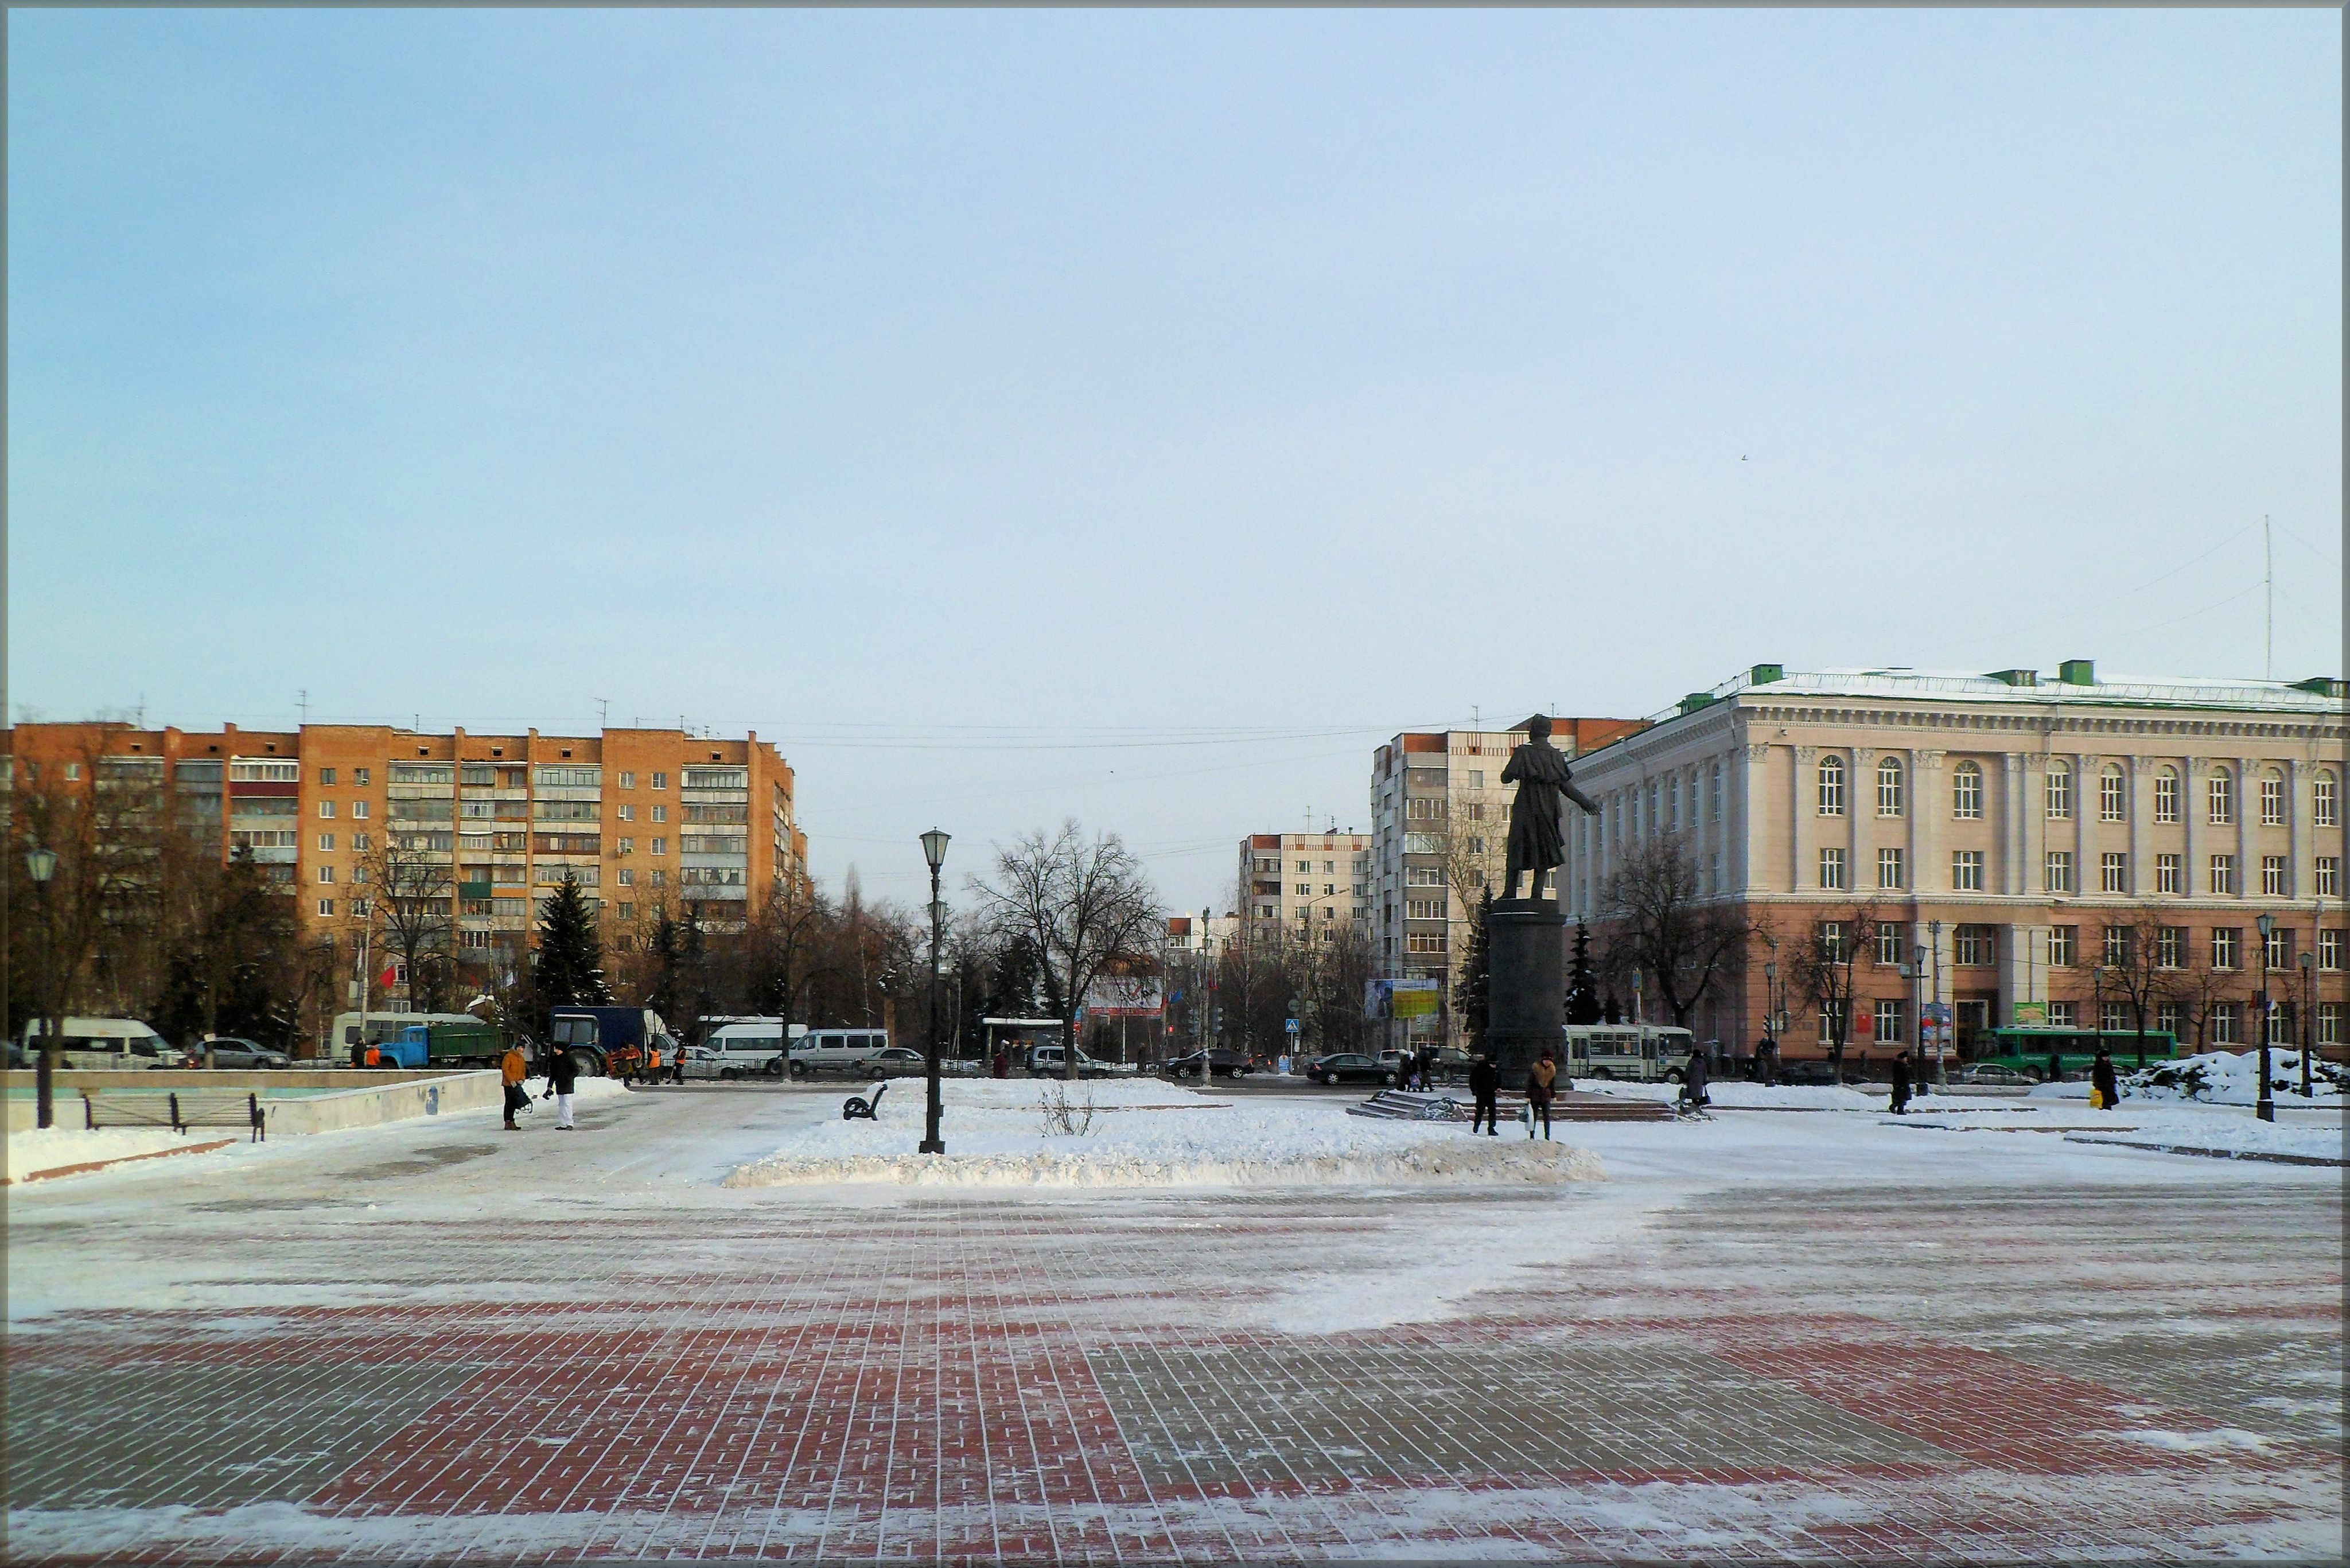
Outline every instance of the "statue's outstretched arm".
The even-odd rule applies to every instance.
[[[1563,793],[1588,815],[1597,815],[1598,806],[1576,787],[1570,779],[1562,785]]]

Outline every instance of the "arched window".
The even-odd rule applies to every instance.
[[[2234,782],[2232,774],[2223,767],[2215,767],[2208,782],[2208,820],[2211,825],[2221,826],[2232,824],[2234,820]]]
[[[2045,784],[2045,805],[2047,818],[2059,820],[2070,819],[2073,807],[2073,774],[2069,764],[2060,761],[2053,761],[2048,769]]]
[[[2271,768],[2262,776],[2260,786],[2261,822],[2264,826],[2283,826],[2286,820],[2284,779],[2280,772]]]
[[[2175,768],[2166,765],[2158,770],[2155,782],[2155,818],[2158,824],[2174,824],[2181,821],[2181,805],[2178,773]]]
[[[2319,771],[2312,780],[2312,811],[2314,826],[2331,827],[2338,826],[2337,790],[2335,776],[2331,771]]]
[[[1958,764],[1953,775],[1953,817],[1960,819],[1981,819],[1983,810],[1983,773],[1980,764],[1970,760]]]
[[[1825,816],[1840,816],[1846,814],[1845,791],[1846,784],[1845,763],[1840,756],[1831,754],[1822,759],[1817,767],[1818,814]]]
[[[1880,760],[1877,772],[1877,813],[1880,816],[1899,817],[1904,814],[1904,783],[1902,763],[1895,758],[1887,757]]]
[[[2126,819],[2126,784],[2123,771],[2117,764],[2106,764],[2100,776],[2099,798],[2100,820],[2106,822],[2121,822]]]

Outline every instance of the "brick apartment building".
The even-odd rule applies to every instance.
[[[1243,940],[1258,944],[1279,940],[1329,943],[1342,929],[1359,938],[1370,935],[1369,873],[1370,835],[1334,831],[1319,833],[1254,834],[1240,842],[1237,873],[1239,934]]]
[[[224,857],[244,849],[291,896],[306,932],[344,934],[353,929],[367,856],[388,836],[404,850],[449,866],[455,943],[462,950],[518,949],[531,940],[537,900],[569,872],[608,913],[627,919],[640,901],[691,906],[718,930],[739,925],[755,899],[805,878],[806,843],[796,823],[793,773],[773,746],[756,739],[704,739],[678,730],[608,729],[593,737],[420,732],[388,726],[307,725],[290,732],[150,730],[89,722],[17,724],[5,738],[8,784],[19,788],[53,768],[52,782],[150,785],[162,793],[183,828],[216,837]]]
[[[2345,1039],[2344,682],[2097,679],[2090,660],[2072,660],[2051,680],[2032,670],[1939,675],[1902,670],[1796,672],[1766,664],[1711,692],[1694,694],[1654,725],[1577,760],[1575,783],[1602,806],[1596,818],[1569,807],[1559,898],[1603,939],[1605,882],[1633,847],[1672,834],[1693,860],[1700,898],[1727,902],[1779,942],[1864,914],[1880,934],[1853,966],[1853,1005],[1869,1024],[1846,1030],[1848,1044],[1912,1038],[1920,999],[1951,1004],[1960,1050],[1970,1032],[2043,1012],[2049,1023],[2135,1027],[2106,969],[2107,929],[2145,922],[2159,928],[2162,961],[2182,980],[2205,978],[2199,1001],[2165,1000],[2148,1025],[2178,1033],[2184,1049],[2251,1044],[2262,956],[2271,977],[2273,1040],[2297,1041],[2306,991],[2314,1040],[2337,1049]],[[1700,1041],[1752,1044],[1773,1008],[1770,943],[1757,939],[1691,1023]],[[1776,1002],[1790,1020],[1781,1045],[1789,1059],[1825,1052],[1830,1022],[1787,991],[1783,963]],[[2276,929],[2263,943],[2257,923],[2266,913]]]

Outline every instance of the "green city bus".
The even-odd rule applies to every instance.
[[[2063,1076],[2086,1075],[2100,1046],[2111,1054],[2118,1070],[2136,1069],[2140,1038],[2135,1030],[2106,1031],[2049,1025],[2019,1025],[1974,1032],[1968,1059],[1970,1064],[2000,1065],[2047,1081],[2053,1056]],[[2143,1040],[2147,1063],[2170,1059],[2178,1054],[2175,1037],[2168,1032],[2147,1030]]]

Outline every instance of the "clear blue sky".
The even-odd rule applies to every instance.
[[[1363,826],[1371,747],[1396,729],[1561,711],[1639,715],[1756,661],[1989,669],[2090,655],[2111,672],[2261,673],[2260,517],[2277,523],[2277,672],[2340,671],[2342,25],[2338,12],[455,12],[18,11],[9,14],[9,702],[19,716],[131,709],[188,725],[339,719],[565,729],[612,719],[758,729],[795,763],[818,876],[915,898],[921,828],[953,831],[950,873],[976,867],[989,841],[1071,813],[1142,846],[1178,908],[1223,900],[1240,834],[1325,817]],[[1533,676],[1495,634],[1539,642]]]

